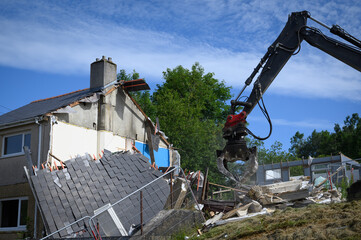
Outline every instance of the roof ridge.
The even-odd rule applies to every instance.
[[[56,98],[68,95],[79,92],[84,91],[89,89],[91,88],[87,88],[78,90],[68,93],[67,93],[60,95],[48,98],[36,100],[31,102],[31,103],[42,102],[40,101],[45,101]]]

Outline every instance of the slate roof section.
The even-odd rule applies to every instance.
[[[0,116],[0,125],[13,123],[14,122],[24,121],[33,118],[37,117],[56,110],[63,107],[67,106],[72,103],[89,96],[100,90],[96,88],[94,89],[86,89],[80,90],[59,96],[46,99],[42,100],[34,101],[24,106],[4,114]]]
[[[0,116],[0,126],[10,124],[17,122],[21,122],[36,118],[52,112],[69,105],[94,94],[94,93],[103,91],[105,87],[112,86],[108,85],[104,87],[93,88],[89,88],[68,93],[62,95],[40,100],[34,101],[26,105],[4,114]],[[127,81],[113,82],[112,85],[116,86],[123,85],[124,89],[128,91],[150,90],[149,85],[142,79],[137,79],[135,80]],[[112,91],[118,87],[113,88],[109,91]],[[140,107],[136,104],[139,109]]]
[[[152,168],[149,163],[147,158],[140,154],[119,153],[105,154],[100,160],[94,161],[88,156],[79,157],[66,161],[67,168],[51,172],[48,170],[41,170],[37,171],[37,176],[31,176],[31,180],[35,190],[36,198],[38,199],[42,213],[45,218],[48,229],[51,233],[85,216],[93,216],[95,210],[109,203],[112,204],[152,181],[162,175],[160,172]],[[159,211],[163,209],[170,191],[168,183],[164,179],[160,179],[154,183],[150,185],[143,190],[143,218],[145,223],[155,216]],[[113,207],[114,210],[127,232],[132,224],[136,225],[140,223],[140,198],[138,193],[125,199]],[[63,237],[71,235],[81,230],[88,221],[73,226],[69,229],[63,231],[56,237]],[[100,221],[101,229],[104,224],[112,223],[110,218],[105,216],[106,221]],[[82,236],[91,236],[86,231]]]

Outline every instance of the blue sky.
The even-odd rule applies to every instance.
[[[240,1],[95,1],[0,1],[0,115],[35,100],[50,97],[89,87],[89,75],[90,63],[103,55],[113,58],[119,69],[125,69],[129,72],[135,68],[154,90],[156,85],[162,83],[162,71],[180,65],[189,68],[196,62],[200,63],[206,71],[215,73],[215,77],[226,82],[227,86],[232,86],[234,95],[236,95],[253,69],[283,28],[289,13],[296,11],[309,10],[313,17],[329,25],[338,24],[356,37],[361,39],[361,4],[358,0],[352,1]],[[288,150],[290,139],[297,130],[308,135],[314,130],[333,130],[334,123],[342,123],[346,116],[355,113],[361,114],[361,73],[303,42],[301,53],[292,57],[265,94],[264,99],[274,126],[272,137],[264,142],[266,147],[279,140]],[[251,130],[256,134],[263,136],[268,133],[268,124],[259,111],[255,109],[248,118]],[[330,36],[327,30],[310,21],[308,25],[317,27]]]

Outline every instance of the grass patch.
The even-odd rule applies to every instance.
[[[263,215],[224,225],[212,228],[207,232],[200,236],[191,238],[192,239],[223,239],[226,234],[228,239],[238,239],[242,238],[249,239],[361,239],[361,201],[348,202],[326,205],[312,205],[298,209],[288,208],[282,211],[276,211],[270,216]],[[194,229],[193,233],[197,232]]]

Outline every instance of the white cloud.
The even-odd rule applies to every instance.
[[[0,65],[42,71],[75,74],[89,74],[89,63],[102,55],[110,56],[118,64],[118,68],[135,69],[148,79],[161,81],[162,73],[167,67],[172,68],[178,65],[189,67],[197,60],[208,71],[214,72],[217,78],[222,79],[235,88],[241,87],[266,50],[269,44],[276,38],[287,19],[287,14],[293,11],[307,9],[314,10],[314,16],[331,23],[340,21],[354,30],[361,30],[359,15],[361,11],[356,2],[347,2],[346,6],[332,2],[324,4],[309,2],[283,4],[283,1],[266,1],[257,0],[248,2],[232,1],[184,1],[175,3],[161,2],[136,2],[132,3],[109,1],[100,6],[98,2],[79,2],[71,7],[63,3],[35,2],[31,9],[28,2],[23,2],[22,8],[0,3],[3,8],[0,20]],[[361,78],[358,72],[324,54],[319,54],[319,50],[303,48],[300,54],[292,58],[268,91],[278,94],[296,96],[361,101]],[[345,18],[354,20],[355,24],[338,17],[347,14]],[[16,11],[14,15],[6,13]]]
[[[283,126],[287,126],[299,128],[316,129],[328,130],[332,130],[335,124],[331,122],[326,120],[317,119],[313,119],[296,121],[292,121],[284,119],[276,118],[272,118],[272,124],[274,125]],[[263,122],[267,121],[264,118],[255,116],[249,116],[248,119],[251,122]]]

